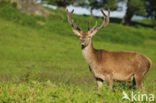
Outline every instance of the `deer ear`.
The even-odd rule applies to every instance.
[[[78,32],[80,31],[78,31],[73,28],[72,29],[73,33],[78,36],[82,35]]]
[[[91,37],[95,35],[96,34],[98,30],[96,28],[90,35]]]

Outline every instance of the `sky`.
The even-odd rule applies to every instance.
[[[127,0],[124,1],[126,2],[119,2],[118,5],[119,8],[115,11],[111,11],[110,13],[110,17],[123,18],[126,12],[127,6],[126,8]],[[84,8],[76,6],[70,5],[67,7],[68,11],[72,11],[74,8],[74,14],[83,15],[90,15],[90,11],[89,8]],[[100,10],[98,9],[94,10],[93,11],[93,15],[96,16],[102,16],[102,14]],[[48,7],[54,9],[56,9],[58,7],[46,4],[43,4],[43,6]],[[144,19],[144,17],[138,16],[133,16],[132,20],[133,19],[138,19],[136,20],[140,19],[138,20],[143,19]],[[105,10],[103,11],[107,14],[108,13],[107,10]],[[41,0],[37,0],[38,2],[39,4]]]

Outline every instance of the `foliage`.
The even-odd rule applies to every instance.
[[[89,4],[88,5],[91,9],[91,13],[93,9],[97,9],[103,7],[104,4],[103,3],[99,3],[98,0],[88,0]]]
[[[155,4],[156,6],[156,1],[154,0],[146,0],[146,8],[147,16],[149,16],[153,18],[156,18],[156,8]]]
[[[131,21],[131,18],[134,17],[132,16],[136,14],[137,15],[146,15],[144,14],[145,12],[144,13],[145,7],[144,0],[128,0],[127,4],[127,8],[126,13],[122,21],[122,24],[127,25],[129,25]]]
[[[117,0],[105,0],[107,2],[105,3],[104,8],[108,9],[109,7],[111,10],[116,10],[117,9]],[[104,1],[104,0],[103,0]]]
[[[131,10],[128,12],[131,12],[137,15],[144,15],[145,5],[143,0],[128,0],[127,7]]]
[[[55,84],[48,80],[44,82],[33,81],[33,80],[26,83],[24,82],[20,83],[6,82],[1,82],[0,85],[0,102],[5,103],[10,103],[12,102],[19,103],[23,102],[28,103],[51,103],[91,103],[98,103],[105,102],[109,103],[116,102],[121,102],[121,99],[123,95],[121,89],[122,91],[122,88],[114,89],[114,92],[105,87],[100,90],[100,92],[96,92],[95,90],[85,91],[83,91],[80,87],[76,86],[60,84]],[[125,89],[123,90],[129,94],[131,93],[131,92]],[[128,103],[130,101],[126,100],[125,99],[124,103]],[[136,93],[140,91],[138,91],[133,92]]]
[[[48,3],[53,5],[57,5],[57,6],[65,8],[67,6],[75,2],[77,0],[48,0]]]
[[[145,1],[146,5],[146,10],[147,16],[152,18],[153,19],[153,23],[156,28],[156,1],[154,0],[147,0]]]
[[[85,7],[90,8],[90,13],[92,14],[93,9],[98,9],[103,8],[107,9],[110,8],[112,10],[116,10],[117,8],[117,4],[116,0],[88,0],[86,1],[88,2],[84,1],[79,2],[79,5]]]

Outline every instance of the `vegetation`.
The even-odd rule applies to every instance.
[[[131,24],[131,20],[134,15],[137,15],[146,17],[150,17],[153,21],[152,25],[155,27],[156,23],[156,9],[155,4],[156,6],[156,1],[154,0],[41,0],[44,1],[48,1],[49,4],[56,5],[56,6],[65,8],[69,5],[71,4],[75,4],[76,6],[80,6],[89,8],[90,10],[90,14],[92,15],[94,9],[98,9],[103,8],[107,9],[110,8],[112,10],[116,10],[118,7],[117,3],[122,2],[126,3],[127,1],[127,7],[125,15],[122,20],[121,23],[124,25],[129,25]]]
[[[97,102],[98,103],[104,102],[109,103],[116,103],[120,102],[129,103],[129,100],[120,100],[123,96],[122,92],[124,91],[130,95],[133,90],[136,94],[141,90],[137,90],[129,89],[133,85],[130,83],[121,83],[115,82],[114,87],[112,91],[108,89],[105,84],[98,93],[96,89],[96,84],[94,79],[88,68],[88,66],[85,62],[82,55],[80,46],[79,41],[73,34],[70,25],[68,24],[65,12],[61,10],[55,10],[57,11],[50,10],[51,14],[47,20],[42,17],[38,16],[28,15],[21,12],[14,8],[14,6],[5,2],[1,2],[0,5],[0,82],[0,102],[4,103],[17,102],[37,103],[39,102],[43,103],[44,102],[48,103],[52,102],[57,103],[63,102],[70,103],[82,103],[86,102],[93,103]],[[155,76],[156,70],[153,68],[156,68],[156,47],[155,49],[156,41],[156,31],[150,27],[151,23],[147,20],[143,21],[133,21],[135,26],[124,26],[118,23],[122,20],[114,19],[112,18],[109,25],[104,29],[99,31],[97,35],[93,39],[93,43],[95,48],[100,49],[104,49],[118,51],[133,51],[142,53],[151,58],[152,62],[153,62],[152,67],[145,77],[144,82],[146,89],[146,94],[154,94],[156,97],[156,80]],[[87,30],[87,22],[90,21],[93,26],[97,19],[100,26],[102,19],[100,18],[88,17],[73,15],[74,20],[80,22],[80,26]]]
[[[145,15],[144,9],[145,11],[145,6],[143,0],[128,0],[127,4],[127,8],[126,13],[123,19],[122,20],[122,24],[127,25],[129,25],[134,14],[135,15]]]
[[[147,16],[152,18],[154,27],[156,27],[156,8],[155,4],[156,6],[156,1],[152,0],[146,0],[145,4],[146,2],[146,8]]]
[[[75,2],[77,0],[48,0],[49,5],[50,4],[57,5],[57,6],[65,8],[69,5]],[[43,0],[45,1],[47,0]]]
[[[92,15],[94,9],[98,9],[103,8],[108,9],[108,8],[112,10],[116,10],[117,8],[117,4],[116,0],[82,0],[77,4],[80,6],[86,7],[90,9],[90,14]]]
[[[152,0],[128,0],[127,4],[127,8],[126,13],[124,17],[125,18],[123,18],[121,23],[125,25],[129,25],[131,24],[131,20],[134,15],[137,15],[151,18],[153,21],[153,23],[152,23],[155,28],[156,22],[155,23],[156,19],[156,9],[155,4],[156,6],[156,1]],[[118,0],[119,2],[122,1],[126,1],[124,0]]]

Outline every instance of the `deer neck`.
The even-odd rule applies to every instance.
[[[82,47],[82,53],[86,62],[90,65],[93,63],[94,63],[94,59],[95,55],[94,52],[95,54],[95,50],[91,41],[90,41],[88,45],[86,47]]]

